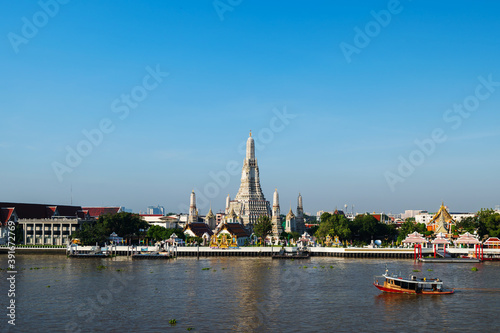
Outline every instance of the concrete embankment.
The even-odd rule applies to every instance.
[[[208,247],[178,247],[176,248],[171,248],[171,253],[179,257],[216,257],[220,256],[253,257],[271,257],[273,253],[279,252],[281,247],[248,247],[221,249],[215,249]],[[413,249],[406,249],[384,248],[377,249],[359,248],[337,248],[313,247],[309,249],[311,256],[347,257],[352,258],[413,258]],[[153,246],[136,247],[133,249],[127,246],[116,246],[111,249],[112,253],[121,256],[130,256],[135,253],[157,251],[157,248]],[[55,248],[16,248],[16,254],[65,254],[67,249]],[[76,251],[83,254],[91,252],[92,246],[77,246]],[[289,247],[285,248],[287,252],[292,252],[296,248]],[[0,248],[0,253],[7,253],[8,248]]]
[[[16,246],[15,250],[15,254],[54,254],[58,255],[65,254],[66,252],[66,248],[46,248],[32,247],[34,248],[26,247],[21,247],[17,248]],[[0,255],[9,253],[10,248],[6,247],[0,247]]]
[[[410,259],[414,259],[414,252],[413,248],[353,248],[311,247],[309,250],[311,256],[332,257],[361,258],[381,258]],[[183,247],[171,248],[171,253],[179,257],[215,257],[219,256],[254,257],[271,257],[273,253],[279,252],[281,247],[248,247],[221,249],[216,249],[201,246],[199,247]],[[154,246],[141,246],[133,248],[126,246],[116,246],[111,249],[113,254],[121,256],[130,256],[135,253],[147,252],[151,252],[159,250]],[[66,254],[66,248],[35,248],[21,247],[14,250],[17,255],[27,254]],[[451,248],[446,250],[454,256],[469,255],[472,249]],[[92,246],[79,246],[75,249],[80,253],[91,253]],[[500,249],[485,249],[485,255],[491,252],[500,256]],[[433,255],[433,250],[429,248],[423,248],[423,256]],[[5,247],[0,247],[0,255],[8,253],[9,248]],[[288,246],[286,250],[288,253],[296,249]]]

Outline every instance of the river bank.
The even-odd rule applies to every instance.
[[[414,248],[361,248],[351,247],[347,248],[325,247],[309,247],[310,256],[329,257],[370,258],[379,258],[410,259],[414,258]],[[276,253],[282,248],[278,247],[247,247],[220,249],[201,246],[199,247],[181,247],[171,248],[172,253],[179,257],[271,257],[273,253]],[[64,254],[68,251],[64,248],[20,247],[15,249],[16,254]],[[159,250],[154,246],[139,246],[133,248],[129,246],[117,246],[112,249],[113,254],[120,256],[129,256],[134,253],[143,252],[151,252]],[[455,256],[469,255],[473,249],[462,248],[450,248],[446,251]],[[89,246],[79,246],[72,248],[80,253],[90,253],[93,247]],[[500,254],[500,249],[485,249],[484,254]],[[432,248],[423,248],[422,251],[424,256],[433,254]],[[0,247],[0,255],[8,253],[9,247]],[[290,252],[296,248],[286,247],[285,250]]]

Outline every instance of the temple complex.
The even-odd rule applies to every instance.
[[[260,185],[259,169],[257,161],[255,157],[255,143],[251,133],[246,143],[246,155],[243,163],[240,188],[232,201],[229,193],[226,199],[225,210],[219,222],[213,213],[211,206],[208,213],[204,218],[204,224],[217,234],[227,225],[235,228],[239,224],[250,233],[254,226],[262,215],[270,218],[272,226],[271,236],[279,238],[285,228],[287,232],[295,231],[301,233],[305,232],[304,213],[301,194],[299,193],[297,204],[297,215],[293,214],[291,206],[285,222],[281,216],[278,190],[276,189],[273,196],[273,203],[272,210],[269,202],[265,198]],[[195,233],[202,227],[192,224],[198,222],[199,218],[198,211],[196,207],[196,198],[193,190],[190,197],[189,215],[186,223],[194,228],[185,228]]]

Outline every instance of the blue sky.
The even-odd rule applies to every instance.
[[[302,192],[307,213],[354,205],[357,212],[401,212],[407,209],[437,210],[442,200],[454,211],[475,211],[500,204],[499,189],[500,97],[500,37],[499,4],[493,1],[456,1],[452,2],[412,1],[279,2],[253,1],[70,1],[66,3],[44,0],[40,3],[28,1],[9,2],[0,14],[0,97],[1,122],[0,149],[2,156],[0,200],[65,204],[72,203],[82,205],[119,205],[143,212],[148,205],[162,204],[169,211],[185,211],[191,190],[196,188],[201,213],[206,213],[210,201],[215,212],[223,208],[227,193],[234,197],[239,187],[241,166],[244,156],[239,148],[251,129],[261,149],[257,150],[262,187],[268,201],[277,187],[283,212],[296,204],[297,193]],[[67,161],[68,150],[85,152],[70,165]],[[435,130],[442,134],[424,150],[415,141],[429,143]],[[239,170],[225,178],[228,163]],[[121,98],[127,95],[138,98],[127,105]],[[150,72],[166,73],[155,81]],[[345,55],[345,44],[357,52]],[[95,133],[93,144],[83,133]],[[472,110],[453,111],[455,104]],[[276,115],[288,114],[284,122]]]

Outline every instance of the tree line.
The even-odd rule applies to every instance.
[[[390,243],[395,240],[397,233],[396,226],[379,222],[375,217],[369,214],[357,215],[352,222],[341,214],[331,214],[326,212],[321,215],[319,227],[317,229],[313,234],[322,241],[328,236],[338,236],[341,241],[344,241],[359,245],[371,243],[372,240],[380,240],[386,243]]]

